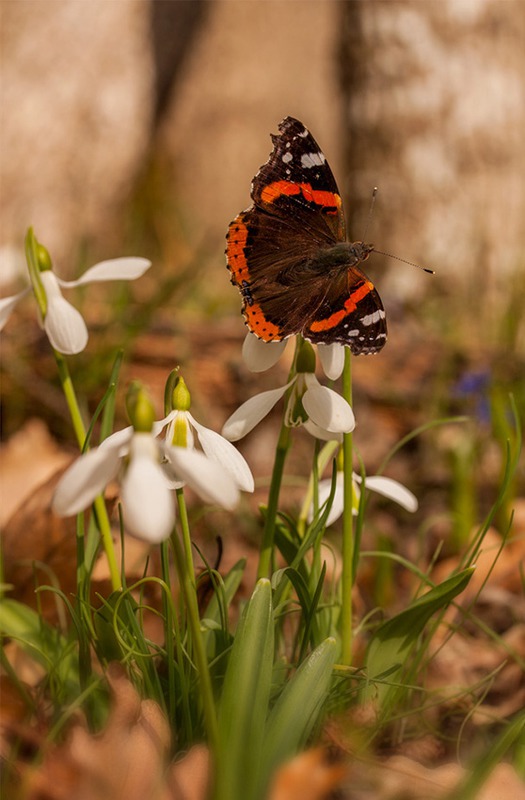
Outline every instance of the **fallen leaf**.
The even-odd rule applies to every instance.
[[[94,735],[79,725],[75,726],[64,743],[44,751],[43,763],[39,767],[29,770],[25,778],[25,800],[97,800],[174,800],[165,782],[165,776],[170,740],[169,726],[158,705],[153,700],[141,700],[119,664],[111,664],[106,674],[112,693],[113,704],[106,726],[100,734]]]
[[[301,753],[281,767],[275,775],[269,795],[268,800],[323,800],[340,785],[343,778],[347,772],[347,767],[340,762],[336,763],[330,763],[325,749],[317,748]]]

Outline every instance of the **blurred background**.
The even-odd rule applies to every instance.
[[[504,442],[513,426],[508,397],[511,390],[523,408],[525,261],[525,4],[519,0],[340,1],[320,0],[98,1],[2,2],[1,296],[19,289],[24,268],[23,237],[29,224],[50,251],[60,277],[73,278],[99,259],[128,254],[147,256],[154,264],[147,276],[133,285],[106,284],[69,295],[88,320],[91,336],[87,351],[70,362],[87,411],[93,411],[102,395],[116,347],[126,347],[125,377],[143,378],[159,401],[167,371],[179,363],[189,378],[204,422],[218,427],[241,400],[276,383],[276,375],[250,376],[239,362],[239,347],[244,335],[238,293],[230,286],[223,253],[228,222],[250,203],[250,181],[271,150],[270,134],[285,115],[296,116],[308,126],[326,154],[343,194],[351,238],[363,237],[374,185],[380,189],[367,236],[380,249],[436,270],[435,277],[378,254],[366,262],[387,310],[390,340],[380,356],[355,360],[357,439],[371,472],[391,446],[418,425],[455,412],[470,415],[469,431],[450,429],[432,442],[447,453],[443,463],[412,445],[410,471],[435,485],[448,481],[450,462],[465,476],[473,463],[482,470],[476,482],[498,484],[503,462],[488,441]],[[54,435],[69,440],[70,430],[46,341],[36,324],[34,309],[28,300],[9,321],[2,339],[3,436],[8,439],[30,416],[44,417]],[[265,457],[265,426],[252,440],[252,455],[266,470],[272,453]]]

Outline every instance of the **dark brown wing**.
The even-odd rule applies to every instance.
[[[302,333],[305,338],[314,343],[332,344],[338,343],[349,346],[354,355],[378,353],[385,344],[387,337],[386,315],[379,295],[369,278],[355,265],[336,275],[327,283],[325,297],[305,323]]]
[[[320,250],[329,250],[334,244],[324,227],[308,230],[309,213],[298,205],[293,216],[270,215],[254,207],[240,214],[229,226],[226,254],[232,282],[240,290],[243,301],[243,313],[248,326],[253,333],[266,340],[280,340],[300,332],[306,318],[313,313],[325,290],[326,276],[309,275],[308,264],[317,257]],[[318,287],[313,294],[310,285],[312,280]]]
[[[345,225],[341,198],[334,176],[322,151],[315,139],[301,122],[291,117],[286,117],[279,125],[280,135],[272,135],[274,148],[268,160],[260,169],[253,181],[251,195],[255,206],[273,215],[293,216],[298,207],[312,216],[311,225],[317,228],[326,227],[334,241],[345,241]]]

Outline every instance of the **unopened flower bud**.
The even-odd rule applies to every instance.
[[[315,373],[316,360],[315,353],[310,343],[304,340],[301,344],[297,358],[296,367],[297,373]]]
[[[172,393],[172,409],[179,411],[189,411],[191,404],[191,396],[186,384],[182,376],[178,376]]]
[[[147,392],[138,381],[133,381],[128,390],[126,398],[126,407],[129,418],[133,427],[136,432],[151,432],[155,418],[155,411],[151,400]]]

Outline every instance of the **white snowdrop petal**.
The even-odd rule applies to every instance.
[[[239,499],[239,491],[231,475],[219,464],[198,451],[180,447],[165,448],[175,474],[191,487],[205,502],[217,504],[227,509],[232,509],[237,503]]]
[[[236,441],[242,438],[254,428],[271,410],[281,397],[282,398],[290,384],[286,384],[285,386],[258,394],[251,398],[239,407],[230,417],[223,426],[222,435],[230,441]]]
[[[152,432],[152,436],[158,436],[162,431],[175,417],[178,412],[172,409],[166,417],[153,423]]]
[[[134,434],[134,430],[132,426],[129,426],[112,434],[102,441],[99,446],[101,448],[114,448],[118,451],[118,455],[122,457],[128,454],[130,442]]]
[[[173,528],[175,520],[175,513],[173,497],[165,478],[162,468],[155,458],[155,453],[142,452],[134,454],[131,459],[124,478],[122,482],[121,495],[124,523],[126,531],[137,538],[156,544],[168,538]]]
[[[64,474],[58,484],[52,502],[52,509],[58,516],[72,516],[87,508],[117,474],[120,462],[117,448],[107,447],[93,449],[78,458]]]
[[[43,322],[44,329],[54,349],[64,354],[73,354],[81,352],[86,346],[88,339],[88,331],[81,314],[63,297],[55,275],[48,270],[41,273],[41,279],[46,294],[47,304],[46,316]]]
[[[344,346],[340,344],[336,343],[329,345],[318,344],[317,348],[322,367],[326,376],[332,380],[336,380],[342,373],[344,365]]]
[[[308,433],[314,437],[323,441],[335,441],[342,442],[342,434],[328,431],[313,422],[312,419],[307,419],[303,426]]]
[[[394,501],[410,512],[415,512],[418,508],[418,501],[414,494],[401,484],[393,479],[381,476],[371,476],[365,478],[365,487],[378,493]]]
[[[331,525],[342,515],[344,506],[344,478],[342,472],[338,472],[336,478],[336,486],[332,506],[328,515],[326,523],[327,526]],[[331,487],[331,479],[324,479],[319,482],[318,490],[319,508],[325,503],[330,495]],[[313,518],[313,503],[308,514],[308,521],[311,522]]]
[[[0,330],[2,330],[11,314],[14,308],[21,299],[30,292],[30,288],[26,288],[21,292],[13,296],[0,299]]]
[[[355,420],[353,412],[347,401],[330,388],[310,383],[309,387],[303,397],[303,406],[309,417],[319,426],[328,431],[345,433],[353,430],[355,426]]]
[[[288,339],[280,342],[265,342],[259,339],[253,333],[248,333],[243,343],[242,350],[242,357],[250,371],[255,372],[261,372],[271,368],[278,360],[286,347]]]
[[[210,458],[218,463],[229,472],[240,489],[249,492],[254,492],[254,480],[250,469],[246,461],[239,451],[227,440],[219,434],[201,425],[188,413],[188,417],[198,434],[199,441],[205,454]]]
[[[150,267],[151,263],[148,259],[135,257],[123,257],[121,258],[106,260],[97,264],[90,268],[79,278],[73,281],[57,280],[62,287],[72,287],[94,282],[98,282],[114,280],[133,280],[142,276]]]

